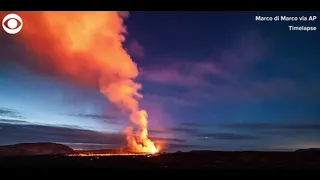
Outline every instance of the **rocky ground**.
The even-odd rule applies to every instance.
[[[159,168],[163,169],[178,168],[201,168],[224,169],[262,169],[266,168],[285,169],[320,169],[320,153],[277,152],[217,152],[213,151],[207,152],[200,151],[196,152],[176,153],[147,157],[148,156],[102,156],[88,157],[53,155],[27,156],[18,156],[4,157],[0,159],[0,167],[11,167],[16,168],[20,167],[51,168],[78,168],[82,167],[103,168]]]
[[[232,152],[210,151],[201,151],[181,152],[157,155],[153,156],[132,155],[128,156],[67,156],[62,154],[67,153],[74,153],[73,150],[63,145],[49,143],[45,143],[40,145],[23,144],[11,146],[9,149],[13,150],[10,156],[4,149],[9,147],[0,147],[0,150],[7,153],[6,156],[2,156],[0,159],[0,167],[13,168],[80,168],[84,167],[101,168],[149,168],[164,169],[189,168],[196,169],[200,168],[219,169],[287,169],[320,169],[320,151],[314,151],[280,152]],[[22,152],[22,154],[17,154]]]

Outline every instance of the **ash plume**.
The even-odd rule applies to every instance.
[[[132,127],[126,128],[125,132],[127,136],[128,144],[133,150],[141,152],[156,152],[157,150],[153,142],[148,138],[147,121],[147,112],[140,109],[138,99],[143,97],[138,91],[142,86],[133,79],[138,76],[137,66],[133,61],[123,47],[122,44],[125,40],[126,29],[123,23],[123,19],[129,15],[125,12],[59,12],[15,12],[22,17],[24,22],[23,29],[17,35],[19,40],[32,55],[33,63],[32,69],[37,72],[40,71],[45,72],[46,69],[50,69],[49,75],[58,74],[60,78],[67,81],[81,83],[87,85],[97,84],[101,93],[124,112],[129,114],[129,118],[135,126],[139,127],[139,132],[136,137],[132,131]]]

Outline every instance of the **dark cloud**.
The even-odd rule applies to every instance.
[[[182,133],[188,136],[192,137],[196,137],[200,139],[201,140],[210,140],[214,139],[223,140],[256,140],[261,138],[262,137],[251,135],[252,134],[234,133],[228,133],[210,132],[204,133],[200,131],[199,130],[197,126],[202,126],[201,124],[193,123],[184,123],[180,124],[183,125],[187,126],[186,128],[182,127],[176,127],[170,128],[166,130],[150,130],[150,133],[153,134],[163,134],[167,133],[173,134]],[[189,126],[193,126],[194,128],[189,127]],[[184,141],[179,141],[182,142]]]
[[[221,127],[228,129],[235,129],[238,131],[249,131],[253,133],[261,136],[265,138],[266,139],[283,139],[281,140],[288,139],[304,139],[307,141],[311,139],[319,139],[320,137],[320,124],[318,123],[265,123],[252,123],[254,122],[248,123],[250,122],[246,123],[242,122],[244,123],[236,123],[224,125]]]
[[[199,130],[188,127],[172,127],[170,128],[165,129],[161,130],[157,130],[151,129],[149,131],[150,134],[162,134],[177,133],[181,133],[189,135],[194,135],[198,133],[198,131]]]
[[[116,133],[104,133],[91,130],[77,128],[73,126],[49,126],[32,124],[22,121],[18,121],[22,124],[10,124],[6,122],[0,122],[0,144],[11,144],[25,142],[56,142],[73,145],[72,147],[93,149],[100,148],[117,148],[125,146],[127,143],[124,134]],[[167,144],[176,143],[176,144],[185,142],[185,140],[172,138],[165,138],[153,136],[152,139],[158,141],[163,141]]]
[[[239,75],[252,66],[250,65],[265,55],[269,48],[269,40],[265,39],[260,32],[256,30],[252,30],[235,39],[232,47],[223,50],[212,52],[212,55],[201,60],[193,61],[185,59],[173,58],[162,59],[157,62],[162,63],[166,63],[166,65],[161,67],[159,64],[154,64],[145,68],[140,74],[141,78],[148,81],[164,84],[168,84],[189,87],[207,87],[217,83],[208,82],[208,77],[213,77],[222,82],[231,80],[236,81]]]
[[[173,88],[166,88],[171,92],[158,92],[158,90],[149,90],[149,95],[154,97],[158,96],[159,102],[168,103],[173,103],[177,105],[200,105],[206,102],[215,102],[226,101],[230,102],[239,101],[259,101],[268,99],[291,98],[309,99],[317,93],[305,93],[306,91],[311,92],[313,88],[306,87],[292,77],[275,76],[264,79],[246,77],[248,72],[255,70],[254,65],[262,63],[268,59],[267,57],[272,54],[273,43],[271,39],[267,38],[256,29],[253,29],[234,39],[234,43],[229,48],[213,51],[211,56],[201,59],[197,59],[197,61],[178,58],[167,58],[167,60],[159,59],[158,62],[167,64],[161,67],[158,63],[143,68],[140,74],[140,78],[147,82],[164,86],[169,86],[183,88],[189,90],[186,92],[175,93]]]
[[[122,145],[126,143],[125,138],[122,134],[108,133],[103,133],[90,130],[72,128],[68,127],[48,126],[32,124],[14,124],[0,123],[0,144],[8,144],[22,142],[59,142],[82,143],[92,143],[105,144]]]
[[[58,124],[57,124],[54,126],[61,127],[62,127],[74,129],[84,129],[84,127],[83,126],[73,125]],[[30,124],[29,121],[28,124]]]
[[[78,143],[62,142],[56,142],[59,143],[64,144],[74,149],[79,150],[92,150],[109,149],[115,149],[119,148],[119,145],[114,145],[110,144],[106,145],[106,144],[88,143]]]
[[[148,137],[151,139],[157,141],[172,142],[180,143],[184,143],[187,141],[183,139],[171,138],[166,138],[154,137],[150,136],[152,137]]]
[[[0,119],[0,123],[4,123],[17,124],[29,124],[29,122],[21,120],[19,120],[13,119],[15,120],[11,119]]]
[[[133,40],[129,42],[127,46],[127,49],[130,54],[137,57],[143,57],[144,55],[144,49],[142,45],[136,40]]]
[[[228,146],[228,143],[232,142],[232,144],[243,145],[248,149],[261,148],[265,148],[266,144],[264,143],[275,144],[285,142],[291,142],[293,139],[297,141],[311,141],[312,137],[316,138],[320,137],[320,124],[315,123],[311,124],[304,123],[302,124],[296,124],[254,123],[235,123],[231,124],[221,125],[219,130],[209,130],[207,131],[201,130],[201,124],[193,123],[181,123],[179,127],[174,127],[163,130],[151,130],[149,134],[172,134],[177,135],[182,134],[186,136],[186,140],[189,138],[196,138],[200,144],[204,142],[212,147],[218,142],[223,143],[227,143],[222,145],[223,147]],[[190,143],[189,141],[184,141],[180,141],[181,144]],[[239,147],[234,146],[230,149]],[[214,144],[210,144],[210,142],[214,142]],[[220,147],[216,147],[217,149],[222,148]]]
[[[115,117],[113,116],[102,115],[90,114],[78,114],[74,116],[77,116],[86,118],[99,119],[115,119]]]
[[[25,118],[25,117],[21,115],[21,113],[15,110],[6,108],[1,108],[0,106],[0,117],[4,117],[19,118]]]
[[[168,131],[169,131],[177,133],[184,133],[190,135],[195,135],[199,132],[197,131],[199,130],[190,128],[176,127],[172,127],[174,128],[169,128]]]
[[[233,133],[200,133],[196,135],[203,140],[213,139],[226,140],[256,140],[261,138],[258,136],[251,135],[247,134]]]
[[[203,124],[195,122],[184,122],[186,123],[181,123],[181,126],[192,127],[200,127],[205,126]]]
[[[83,118],[88,118],[92,119],[103,120],[105,122],[112,124],[119,124],[119,120],[114,116],[106,115],[90,114],[69,114],[69,116],[71,116]]]
[[[320,131],[320,123],[294,123],[290,124],[278,123],[259,123],[249,122],[247,123],[244,122],[240,123],[236,123],[224,125],[222,125],[222,127],[229,128],[245,129],[256,130],[287,130],[298,131],[303,130],[301,131],[308,130],[313,130]]]

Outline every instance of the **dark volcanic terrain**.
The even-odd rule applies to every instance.
[[[148,157],[149,156],[83,156],[85,157],[77,156],[51,155],[23,156],[13,156],[0,158],[0,167],[7,167],[17,168],[21,167],[26,168],[78,168],[82,167],[103,168],[174,168],[202,168],[225,169],[249,169],[272,168],[279,169],[283,168],[304,169],[320,169],[320,153],[280,152],[237,152],[197,151],[195,152],[190,152],[166,154]]]
[[[56,147],[60,147],[60,153],[53,153],[54,155],[33,155],[21,154],[24,156],[7,156],[0,158],[0,168],[4,167],[9,168],[81,168],[85,167],[100,168],[154,168],[158,169],[183,168],[198,168],[221,169],[274,169],[320,169],[320,154],[318,151],[278,152],[233,152],[211,151],[201,151],[181,152],[149,156],[145,155],[115,156],[71,156],[61,155],[61,150],[72,153],[72,151],[64,146],[55,145],[41,144],[51,148]],[[43,150],[41,152],[49,152]]]

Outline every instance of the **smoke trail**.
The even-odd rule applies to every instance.
[[[38,56],[34,61],[39,68],[48,67],[48,62],[50,65],[50,69],[57,73],[66,80],[76,80],[85,84],[98,84],[101,93],[105,95],[111,102],[115,104],[124,111],[130,114],[130,119],[139,129],[138,133],[134,134],[131,126],[126,129],[128,144],[133,150],[141,152],[156,152],[157,150],[153,142],[148,138],[147,121],[147,111],[139,109],[138,99],[143,97],[137,92],[142,86],[132,80],[138,75],[137,67],[122,46],[122,42],[125,40],[124,33],[126,33],[126,29],[123,24],[123,19],[128,13],[110,12],[18,12],[24,21],[24,25],[22,30],[18,35],[25,46]]]

